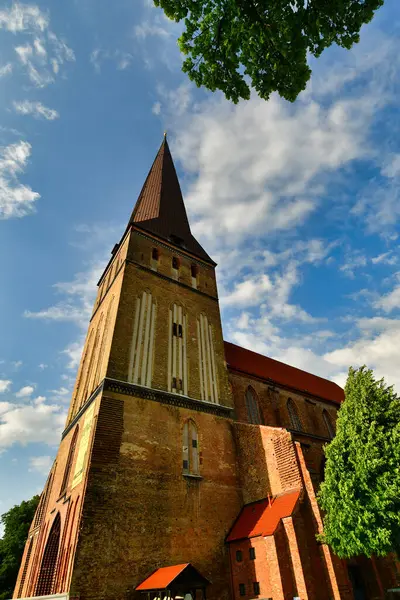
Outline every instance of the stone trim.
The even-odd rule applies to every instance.
[[[82,415],[87,409],[92,402],[103,389],[104,379],[94,391],[72,420],[62,433],[61,440],[63,440],[68,433],[74,426],[81,417]]]
[[[222,405],[196,399],[186,396],[157,389],[149,388],[143,386],[109,378],[106,378],[103,383],[103,387],[104,391],[109,391],[126,395],[138,397],[153,401],[176,406],[229,418],[230,419],[233,408]]]

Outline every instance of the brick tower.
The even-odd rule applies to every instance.
[[[192,235],[168,144],[164,138],[120,242],[113,248],[111,257],[98,284],[98,292],[89,326],[62,440],[31,528],[14,596],[24,597],[63,593],[83,598],[125,598],[145,576],[160,566],[192,562],[212,580],[217,598],[229,597],[228,557],[223,541],[241,507],[241,496],[236,474],[235,453],[230,421],[233,405],[225,359],[215,273],[215,264]]]
[[[14,598],[60,595],[66,600],[205,600],[205,589],[210,600],[294,600],[383,600],[386,590],[400,586],[400,567],[395,555],[373,561],[357,556],[346,564],[315,538],[322,532],[322,520],[315,494],[324,473],[323,445],[334,437],[337,410],[344,397],[343,390],[329,381],[223,341],[215,274],[215,264],[192,235],[168,144],[164,139],[138,198],[127,227],[101,277],[64,432],[28,536],[14,594]]]

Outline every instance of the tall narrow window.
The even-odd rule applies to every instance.
[[[324,409],[322,414],[326,428],[328,435],[330,439],[334,439],[333,438],[335,434],[335,430],[330,416],[328,412]]]
[[[294,430],[301,431],[303,430],[302,424],[299,415],[298,410],[296,405],[290,397],[287,402],[287,407],[290,419],[291,425]]]
[[[151,262],[151,267],[153,270],[157,270],[159,261],[159,252],[158,248],[154,248],[152,249]]]
[[[41,525],[44,516],[46,512],[47,508],[48,501],[52,486],[53,478],[56,466],[55,462],[54,465],[49,475],[43,491],[41,495],[37,509],[35,514],[34,523],[35,528]]]
[[[106,374],[106,369],[103,369],[106,356],[107,341],[109,336],[110,325],[114,300],[114,296],[112,296],[111,300],[108,307],[105,321],[104,326],[102,331],[101,340],[97,357],[97,361],[95,374],[94,381],[94,389],[99,385],[100,381]]]
[[[131,346],[128,376],[128,381],[148,387],[151,387],[152,381],[154,346],[154,340],[156,316],[156,303],[153,301],[151,293],[145,291],[142,295],[136,299],[136,305]]]
[[[54,587],[56,575],[56,570],[60,539],[61,525],[60,514],[58,513],[54,520],[53,524],[50,531],[44,552],[38,580],[35,595],[38,596],[44,596],[54,593]]]
[[[60,496],[66,492],[68,484],[74,456],[77,440],[79,429],[79,425],[77,425],[74,432],[71,442],[68,455],[67,461],[65,467],[62,483],[60,491]]]
[[[184,474],[199,475],[199,459],[198,438],[198,434],[196,424],[191,419],[185,422],[183,430],[183,440],[182,457],[183,463],[182,465]]]
[[[198,285],[198,279],[197,281],[198,275],[198,269],[197,265],[193,264],[191,266],[191,273],[192,287],[196,289],[197,289]]]
[[[27,552],[21,577],[18,593],[18,597],[21,598],[22,596],[24,586],[29,564],[32,551],[33,543],[33,535],[30,540]]]
[[[259,424],[257,425],[263,424],[262,418],[260,413],[258,400],[255,391],[249,386],[246,391],[245,398],[248,417],[249,423],[254,424]]]
[[[174,256],[172,259],[172,277],[177,280],[179,276],[179,260],[178,258]]]
[[[187,357],[187,318],[181,305],[174,304],[169,312],[169,357],[168,380],[168,388],[171,392],[188,395],[188,380]]]
[[[201,314],[197,323],[197,327],[199,350],[199,363],[200,385],[201,399],[207,401],[217,403],[219,402],[218,394],[217,377],[216,365],[214,349],[213,332],[206,315]]]

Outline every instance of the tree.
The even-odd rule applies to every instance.
[[[39,500],[39,496],[35,495],[30,501],[22,501],[20,505],[16,505],[0,517],[4,527],[4,536],[0,540],[0,600],[5,600],[12,597],[13,592],[29,529],[35,513]]]
[[[382,556],[400,549],[400,400],[392,388],[387,386],[383,380],[375,380],[372,370],[363,367],[357,370],[350,368],[345,390],[345,399],[338,413],[336,437],[325,449],[326,458],[325,479],[321,486],[318,498],[320,505],[325,512],[323,541],[329,544],[340,558],[362,555],[369,557],[373,555]]]
[[[154,0],[155,5],[162,8],[167,16],[177,22],[184,20],[185,30],[178,41],[181,51],[187,56],[183,64],[183,71],[199,86],[204,86],[212,91],[222,90],[226,97],[236,103],[240,98],[250,99],[250,85],[266,100],[274,90],[287,100],[293,101],[306,86],[311,74],[307,59],[308,52],[317,57],[333,43],[348,49],[359,40],[360,27],[371,20],[375,12],[385,0]]]

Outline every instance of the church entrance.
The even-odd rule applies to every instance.
[[[348,565],[348,572],[350,581],[352,585],[354,596],[354,600],[368,600],[365,585],[362,576],[360,567],[357,565]]]

